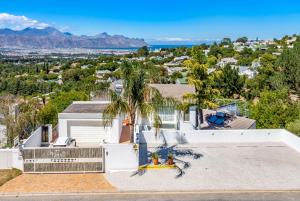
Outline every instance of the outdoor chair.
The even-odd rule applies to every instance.
[[[214,122],[218,120],[217,116],[213,115],[214,116],[211,116],[208,118],[208,122],[212,123],[216,123]]]

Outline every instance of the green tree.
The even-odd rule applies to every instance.
[[[161,94],[155,89],[149,86],[148,83],[147,75],[144,69],[144,65],[141,63],[133,63],[125,62],[121,67],[121,77],[123,81],[123,92],[120,94],[118,94],[114,91],[110,90],[109,94],[110,96],[111,102],[104,112],[104,116],[107,123],[111,123],[116,116],[120,114],[126,114],[129,122],[131,141],[132,143],[134,140],[134,128],[136,121],[136,115],[147,117],[153,114],[155,123],[154,122],[155,127],[159,125],[158,121],[160,120],[158,113],[159,109],[165,105],[172,104],[172,102],[166,99],[162,98]]]
[[[211,55],[214,56],[219,59],[222,57],[222,51],[220,47],[219,47],[217,43],[215,43],[210,46],[210,50],[208,54],[210,57]]]
[[[148,56],[149,54],[149,50],[147,46],[142,46],[144,47],[139,48],[137,52],[138,55],[141,56]]]
[[[295,104],[289,101],[288,94],[288,90],[284,89],[285,90],[271,91],[265,91],[260,94],[260,97],[257,103],[252,104],[250,112],[250,117],[256,120],[257,128],[284,128],[288,123],[293,121],[299,117],[300,112],[299,107]]]
[[[57,121],[57,117],[58,113],[56,108],[52,102],[51,102],[47,104],[46,104],[44,108],[39,112],[38,117],[39,115],[39,120],[41,123],[42,124],[49,124],[56,125]]]
[[[280,69],[282,73],[284,73],[286,78],[285,81],[290,87],[291,88],[299,92],[300,92],[300,43],[296,43],[293,49],[285,49],[284,51],[279,58],[276,64],[276,66]]]
[[[215,56],[212,55],[207,58],[207,62],[210,67],[213,66],[215,66],[216,65],[218,60]]]
[[[240,37],[242,38],[238,38],[236,41],[236,42],[245,43],[249,40],[248,39],[247,37]]]
[[[174,83],[175,83],[175,81],[179,78],[183,78],[183,77],[182,73],[178,72],[174,72],[171,76],[171,82]]]
[[[193,46],[191,51],[191,55],[193,58],[195,60],[201,64],[205,64],[207,61],[207,59],[204,53],[202,46]]]
[[[286,128],[291,132],[300,136],[300,119],[298,119],[294,121],[287,124]]]
[[[230,66],[231,65],[226,65],[222,70],[223,74],[221,80],[222,85],[220,90],[221,90],[223,96],[227,97],[231,97],[235,94],[241,94],[241,91],[244,85],[245,79],[245,78],[240,76],[239,73],[238,69]]]
[[[223,38],[223,39],[220,44],[221,46],[225,46],[228,45],[226,46],[232,45],[232,42],[230,38]]]
[[[274,65],[276,61],[276,57],[273,55],[269,53],[264,53],[266,54],[261,55],[260,62],[262,66],[272,65],[272,66]]]
[[[58,120],[58,113],[62,112],[65,109],[74,101],[87,101],[88,99],[88,95],[81,91],[71,91],[69,92],[62,92],[52,98],[38,114],[39,121],[43,124],[49,124],[56,125]]]
[[[217,105],[215,101],[216,94],[217,95],[219,95],[219,90],[215,89],[214,86],[214,78],[212,75],[208,74],[208,65],[206,64],[201,64],[195,60],[188,60],[184,62],[184,64],[188,69],[189,71],[189,75],[188,79],[189,83],[190,84],[195,87],[195,93],[193,94],[188,94],[186,95],[186,99],[190,100],[196,104],[198,108],[198,116],[199,118],[197,119],[198,123],[198,128],[200,128],[200,123],[198,122],[203,123],[203,109],[206,108],[215,108]]]

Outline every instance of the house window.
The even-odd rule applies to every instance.
[[[159,116],[162,122],[174,122],[176,121],[175,116],[175,108],[173,107],[165,107],[161,108],[159,112]]]
[[[190,111],[188,110],[186,111],[184,111],[184,113],[183,117],[185,122],[189,122],[190,120]]]

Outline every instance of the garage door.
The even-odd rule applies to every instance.
[[[98,145],[104,141],[105,139],[107,142],[107,139],[109,135],[109,131],[104,129],[104,127],[102,126],[71,126],[70,128],[70,132],[71,138],[76,140],[77,145],[85,145],[85,144],[89,145],[93,144]]]

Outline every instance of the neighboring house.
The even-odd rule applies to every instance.
[[[107,70],[96,70],[96,77],[102,79],[104,78],[104,76],[111,73],[111,71]]]
[[[125,60],[132,61],[145,61],[146,59],[146,57],[135,57],[133,58],[128,58]]]
[[[217,66],[224,68],[226,65],[236,65],[238,61],[234,58],[225,58],[221,59],[221,61],[217,63]]]
[[[56,83],[59,83],[57,84],[61,85],[63,84],[62,75],[62,74],[58,75],[58,77]]]
[[[297,37],[292,37],[292,38],[287,40],[286,43],[289,45],[294,43],[295,41],[296,43]]]
[[[51,68],[49,72],[50,75],[51,73],[54,74],[59,74],[60,72],[61,66],[55,66]]]
[[[177,61],[170,61],[172,62],[164,63],[165,68],[166,67],[175,67],[181,65],[181,62]]]
[[[238,66],[239,74],[240,75],[246,75],[247,77],[252,79],[253,78],[257,75],[257,71],[255,70],[253,70],[246,66]]]
[[[174,60],[175,62],[179,61],[183,61],[188,59],[191,57],[187,56],[181,56],[179,57],[175,57]]]
[[[184,67],[166,67],[167,71],[168,71],[168,75],[171,75],[176,72],[182,72],[186,71],[186,68]]]
[[[165,59],[163,57],[159,56],[152,56],[148,59],[153,60],[155,60],[159,61]]]
[[[83,69],[87,69],[91,67],[93,65],[89,64],[87,65],[83,65],[82,64],[81,69],[85,70]]]
[[[216,71],[216,69],[214,68],[209,68],[208,70],[208,74],[210,74]]]
[[[164,63],[164,66],[167,67],[177,67],[182,64],[182,62],[190,58],[189,56],[182,56],[180,57],[175,57],[173,60],[173,61],[166,63]]]
[[[80,101],[78,102],[74,102],[61,113],[59,113],[58,118],[58,128],[59,138],[68,138],[76,141],[76,146],[90,146],[103,144],[108,143],[119,143],[119,141],[122,129],[122,117],[118,116],[114,118],[111,126],[103,117],[103,113],[106,108],[110,102],[106,101]]]
[[[206,49],[208,50],[204,50],[205,56],[209,56],[208,55],[210,51],[210,49]]]

